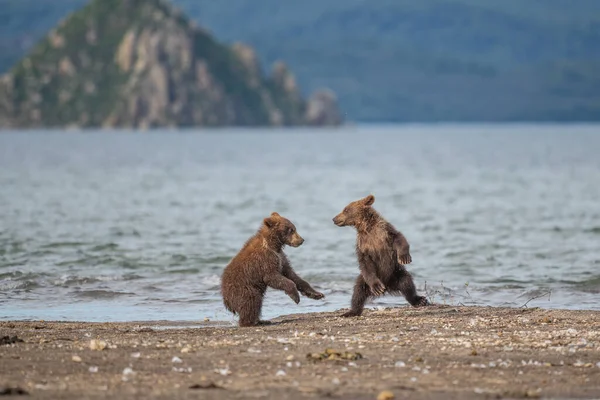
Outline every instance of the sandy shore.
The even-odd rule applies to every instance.
[[[285,316],[274,320],[274,325],[257,328],[240,328],[212,323],[183,323],[163,322],[115,323],[0,322],[0,337],[7,336],[0,347],[0,392],[20,387],[33,398],[52,399],[138,398],[142,399],[303,398],[375,399],[384,391],[390,391],[398,399],[565,398],[600,398],[600,312],[559,310],[434,306],[421,309],[402,307],[377,311],[365,311],[363,318],[339,319],[339,312]],[[323,360],[326,349],[340,353]],[[24,341],[12,343],[14,336]]]

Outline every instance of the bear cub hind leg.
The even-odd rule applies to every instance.
[[[350,317],[359,316],[363,313],[364,306],[369,297],[372,297],[371,289],[370,289],[363,276],[359,275],[356,280],[352,297],[351,302],[351,309],[347,312],[342,315],[342,317]]]
[[[250,297],[246,298],[242,305],[238,308],[239,320],[239,327],[246,327],[258,325],[260,322],[260,317],[263,299],[262,293],[255,293]]]
[[[392,291],[399,291],[412,306],[417,307],[425,306],[429,305],[429,303],[425,296],[418,296],[414,282],[410,273],[403,268],[400,268],[395,272],[392,284],[391,284],[389,289]]]

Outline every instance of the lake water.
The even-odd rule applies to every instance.
[[[0,132],[0,319],[116,321],[139,320],[234,320],[220,302],[219,285],[222,269],[273,210],[293,221],[306,243],[286,251],[296,271],[327,297],[323,302],[303,298],[297,306],[283,293],[270,289],[262,312],[265,318],[292,313],[335,310],[349,305],[352,284],[358,272],[354,251],[355,230],[335,227],[331,219],[349,202],[371,193],[376,197],[374,207],[408,237],[414,262],[408,266],[421,293],[427,291],[435,302],[519,307],[535,296],[528,306],[600,310],[600,125],[411,125],[403,126],[363,126],[326,130],[297,129],[127,132]],[[402,297],[385,297],[369,303],[367,307],[407,305]]]

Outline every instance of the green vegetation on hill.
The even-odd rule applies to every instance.
[[[241,44],[230,46],[216,42],[210,34],[198,28],[181,13],[164,0],[95,0],[72,14],[46,36],[3,78],[0,87],[0,125],[13,127],[66,126],[96,127],[100,126],[135,127],[180,126],[339,124],[340,120],[333,96],[323,104],[323,93],[318,93],[307,103],[300,95],[293,76],[283,64],[277,62],[270,77],[264,77],[253,49]]]
[[[300,87],[309,91],[325,85],[332,88],[338,96],[341,107],[350,119],[368,121],[509,120],[600,120],[600,0],[371,0],[308,0],[300,2],[284,2],[277,0],[174,0],[177,4],[201,25],[210,28],[218,37],[231,42],[240,40],[254,47],[262,61],[269,64],[278,59],[286,60],[296,74]],[[36,0],[3,0],[21,9],[22,16],[32,12],[35,7],[25,5]],[[66,9],[76,6],[77,0],[64,0],[51,3]],[[53,13],[49,11],[37,26],[43,27]],[[13,28],[12,35],[17,35],[18,28]],[[32,26],[35,16],[28,19]]]

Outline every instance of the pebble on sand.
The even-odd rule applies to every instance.
[[[388,391],[386,390],[379,393],[378,397],[377,395],[377,400],[391,400],[395,398],[394,394],[390,391]]]
[[[100,351],[104,350],[107,346],[107,344],[106,342],[102,340],[93,339],[90,341],[89,348],[92,350]]]

